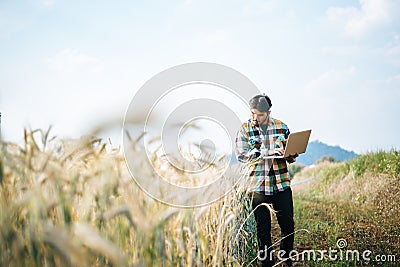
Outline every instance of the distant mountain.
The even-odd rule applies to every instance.
[[[332,157],[338,161],[347,161],[352,159],[358,155],[352,151],[346,150],[338,146],[331,146],[326,144],[319,141],[313,141],[308,144],[306,153],[302,154],[298,157],[296,162],[305,165],[311,165],[324,156],[328,157]]]

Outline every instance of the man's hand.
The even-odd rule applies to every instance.
[[[284,149],[282,148],[274,148],[276,149],[272,149],[268,150],[268,155],[280,156],[284,154]]]
[[[296,159],[298,156],[297,152],[296,154],[290,155],[284,159],[289,163],[292,163],[296,161]]]

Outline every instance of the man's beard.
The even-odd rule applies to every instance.
[[[258,122],[257,120],[252,120],[252,123],[257,126],[264,125],[268,123],[268,118],[264,119],[262,122]]]

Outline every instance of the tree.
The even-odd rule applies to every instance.
[[[332,156],[322,156],[322,157],[314,163],[318,164],[324,162],[329,162],[333,163],[334,162],[339,162]]]
[[[288,168],[289,174],[292,178],[296,175],[295,174],[299,173],[305,166],[301,164],[292,163],[294,164],[289,164]]]

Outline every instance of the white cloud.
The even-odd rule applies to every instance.
[[[301,96],[299,96],[308,107],[306,112],[319,124],[323,125],[329,121],[334,121],[338,118],[337,110],[343,110],[348,109],[349,104],[346,99],[350,98],[353,99],[359,92],[353,88],[354,84],[354,76],[356,75],[356,71],[355,67],[351,66],[344,69],[333,69],[322,73],[314,79],[308,82],[303,88]],[[332,110],[336,110],[337,112],[332,112]]]
[[[400,44],[389,47],[389,48],[386,49],[384,54],[386,57],[388,62],[396,66],[400,66]]]
[[[194,41],[198,43],[203,47],[209,47],[211,48],[219,45],[224,46],[228,45],[228,44],[234,40],[232,40],[234,32],[231,30],[212,30],[214,31],[202,32],[196,35],[196,41]]]
[[[332,90],[340,90],[343,84],[347,81],[354,75],[356,71],[355,67],[352,66],[342,70],[330,70],[321,74],[316,78],[310,81],[305,87],[308,91],[317,94],[325,94]]]
[[[243,14],[248,16],[252,16],[263,15],[271,13],[276,8],[277,4],[278,4],[276,0],[246,0],[244,1],[243,10]]]
[[[335,119],[338,114],[332,113],[332,110],[336,110],[340,107],[344,107],[348,104],[343,99],[353,98],[352,97],[358,94],[357,90],[348,90],[354,87],[354,81],[357,71],[355,67],[350,66],[343,69],[333,69],[320,74],[298,89],[288,100],[292,102],[290,106],[298,106],[301,102],[301,112],[293,113],[294,118],[293,121],[303,121],[305,124],[303,116],[310,117],[309,123],[314,120],[315,125],[322,124],[326,124],[326,118]]]
[[[27,18],[26,18],[19,14],[12,13],[4,9],[0,9],[0,39],[7,39],[14,34],[22,30],[27,27],[28,23]]]
[[[193,4],[193,0],[185,0],[184,3],[185,6],[189,6]]]
[[[400,100],[400,74],[397,74],[386,79],[386,80],[383,84],[385,89],[391,94],[393,94],[393,98],[394,96],[397,102],[398,101]]]
[[[53,0],[41,0],[39,1],[41,5],[45,7],[49,7],[53,6],[55,1]]]
[[[390,82],[395,82],[399,87],[398,89],[400,89],[400,75],[399,73],[398,75],[396,75],[392,77],[391,77],[387,80]]]
[[[360,9],[353,7],[343,7],[345,8],[332,7],[328,8],[327,13],[328,20],[335,24],[338,24],[343,27],[346,34],[353,37],[361,37],[366,35],[371,31],[385,25],[392,23],[399,16],[400,2],[395,0],[360,0]]]
[[[82,72],[82,71],[91,73],[100,71],[102,67],[99,61],[94,57],[85,54],[75,49],[67,48],[58,54],[52,57],[48,57],[43,60],[49,67],[51,69],[62,72],[69,73],[78,72]]]

